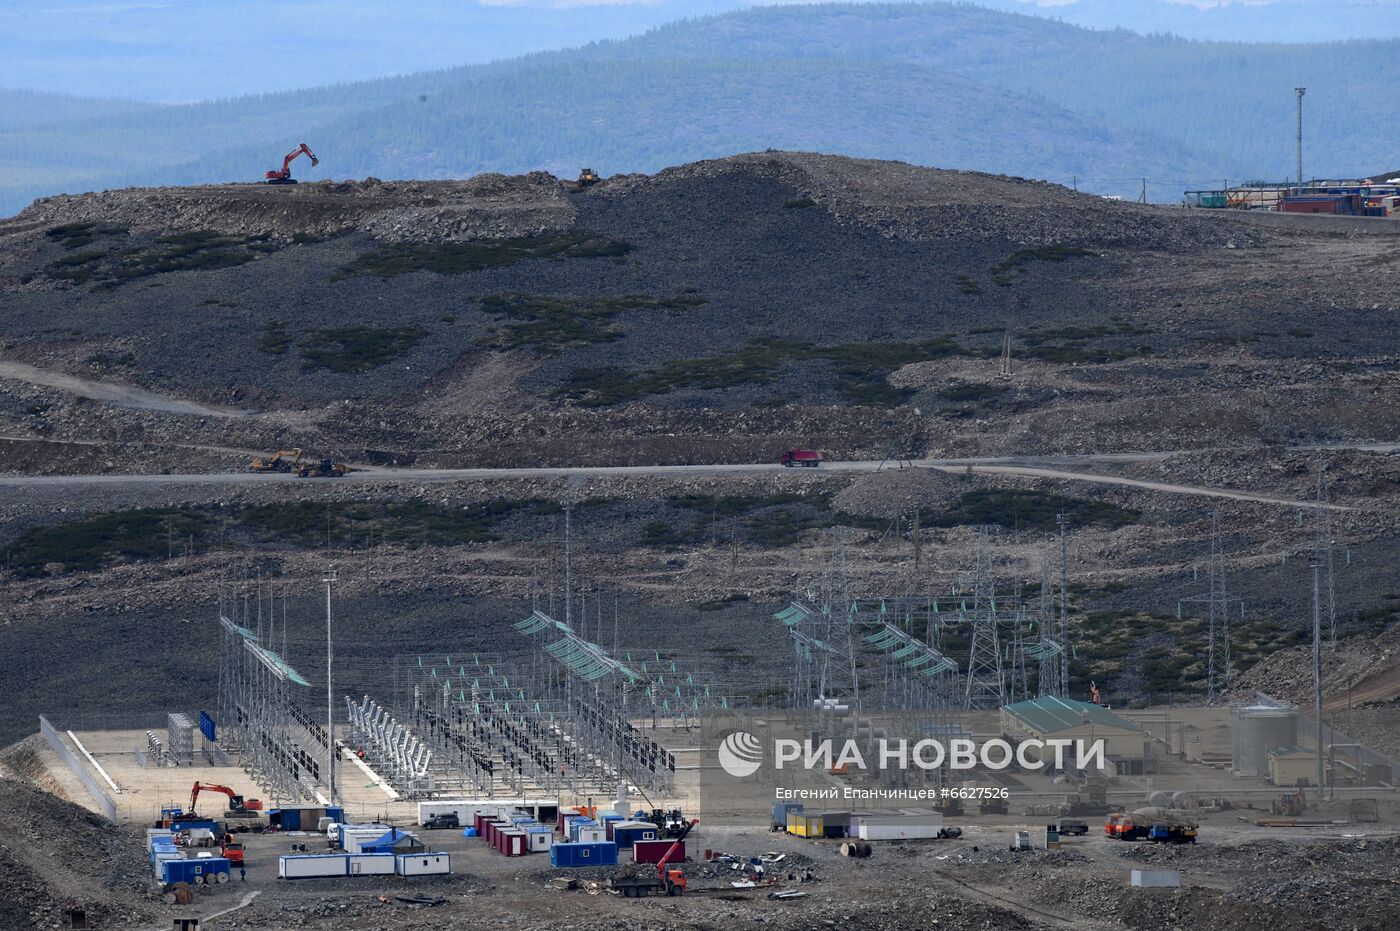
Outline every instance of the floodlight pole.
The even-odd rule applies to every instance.
[[[327,713],[326,731],[327,735],[327,774],[328,804],[334,805],[336,800],[336,760],[333,709],[333,662],[331,601],[332,585],[337,579],[336,571],[330,566],[322,580],[326,588],[326,625]]]
[[[1297,99],[1297,174],[1299,193],[1302,193],[1304,183],[1303,166],[1303,102],[1306,91],[1306,87],[1296,87],[1295,91]]]

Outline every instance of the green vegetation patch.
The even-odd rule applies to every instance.
[[[2,551],[8,565],[21,579],[77,571],[94,571],[114,564],[165,559],[183,554],[190,543],[197,553],[220,548],[303,549],[309,546],[363,547],[369,542],[386,542],[411,547],[460,545],[498,540],[500,524],[513,518],[552,515],[561,511],[559,504],[541,499],[498,499],[459,508],[420,501],[330,504],[302,502],[231,508],[151,508],[103,513],[71,520],[56,525],[29,528]]]
[[[398,327],[388,328],[358,325],[317,330],[301,348],[306,369],[323,369],[341,373],[353,373],[366,371],[388,363],[404,355],[426,335],[427,331],[419,327]]]
[[[804,197],[806,196],[787,200],[783,204],[784,209],[802,209],[811,208],[817,206],[816,201],[810,197]]]
[[[995,400],[1007,394],[1010,389],[1006,384],[967,383],[942,389],[938,393],[939,397],[949,401],[958,402],[987,402]]]
[[[590,298],[553,297],[540,295],[508,294],[481,298],[482,310],[508,321],[499,331],[481,341],[484,345],[501,349],[527,348],[543,355],[556,354],[572,347],[619,339],[623,334],[615,319],[627,310],[676,311],[694,308],[706,303],[704,298],[691,295],[669,298],[661,298],[638,295]]]
[[[824,361],[831,364],[838,391],[852,403],[893,407],[907,400],[913,392],[890,385],[886,379],[889,373],[903,365],[965,353],[957,343],[945,336],[916,343],[856,343],[822,346],[773,338],[755,339],[739,350],[723,355],[673,361],[646,371],[632,372],[616,367],[583,368],[574,371],[555,396],[577,399],[583,405],[599,407],[644,399],[687,388],[720,389],[745,385],[765,385],[775,382],[783,366],[790,363]]]
[[[1108,503],[1029,490],[1005,489],[978,489],[962,494],[946,511],[929,516],[926,521],[929,525],[947,527],[963,525],[996,525],[1011,529],[1031,531],[1051,531],[1057,528],[1057,514],[1065,513],[1070,527],[1093,525],[1115,528],[1136,523],[1140,518],[1139,512]]]
[[[576,258],[623,257],[634,249],[631,244],[586,231],[567,231],[504,239],[484,239],[461,242],[423,244],[419,243],[387,244],[375,251],[361,254],[336,274],[337,279],[359,274],[370,274],[385,279],[418,271],[427,271],[445,275],[469,273],[491,268],[506,267],[531,258]]]
[[[92,571],[114,563],[166,558],[172,550],[179,552],[191,535],[202,539],[211,524],[207,516],[191,509],[152,508],[99,514],[50,526],[32,527],[23,532],[8,549],[8,564],[19,577],[25,578],[63,571]]]
[[[1073,258],[1095,255],[1090,249],[1056,244],[1017,250],[991,268],[992,279],[999,285],[1005,287],[1014,283],[1016,275],[1028,264],[1039,261],[1054,262],[1063,262]]]
[[[1111,325],[1067,326],[1050,329],[1028,331],[1019,337],[1023,345],[1018,352],[1020,356],[1060,364],[1099,364],[1150,355],[1152,350],[1147,346],[1122,347],[1122,340],[1126,337],[1147,335],[1157,331],[1123,322]],[[1119,340],[1119,346],[1096,345],[1105,340]]]
[[[145,244],[130,244],[124,228],[112,227],[107,235],[121,237],[120,242],[76,252],[50,263],[47,270],[51,277],[79,284],[93,283],[100,288],[114,288],[128,281],[173,272],[217,269],[235,267],[252,261],[260,254],[277,251],[281,246],[265,234],[242,237],[225,235],[205,230],[160,236]],[[93,241],[81,233],[60,241],[86,243]]]
[[[508,518],[558,513],[561,509],[555,502],[533,499],[498,499],[458,508],[418,501],[398,503],[360,503],[329,505],[312,502],[253,506],[239,511],[234,519],[257,539],[297,546],[318,544],[347,545],[372,539],[414,547],[459,545],[497,540],[497,526]]]
[[[977,280],[966,274],[956,274],[953,279],[962,294],[974,296],[979,295],[984,293],[980,284]]]
[[[273,320],[265,323],[259,345],[260,350],[267,353],[277,355],[285,354],[294,342],[287,330],[285,322],[278,320]]]
[[[89,222],[80,222],[57,226],[47,230],[45,235],[65,248],[71,250],[86,246],[101,237],[124,235],[128,232],[128,227],[120,224]]]

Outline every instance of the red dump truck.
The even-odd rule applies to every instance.
[[[808,467],[818,467],[823,460],[822,454],[817,450],[791,449],[782,453],[780,463],[785,467],[803,466]]]

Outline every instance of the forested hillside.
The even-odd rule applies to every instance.
[[[1293,171],[1293,86],[1308,84],[1308,167],[1319,176],[1359,172],[1393,160],[1390,126],[1400,105],[1388,92],[1400,74],[1400,40],[1286,46],[1198,42],[1118,31],[1098,32],[1045,19],[953,4],[772,7],[675,23],[635,38],[503,62],[309,90],[182,106],[133,105],[5,94],[4,108],[17,114],[0,131],[0,212],[14,212],[36,195],[118,185],[255,180],[297,142],[308,141],[322,158],[321,168],[297,167],[302,177],[453,177],[489,170],[574,172],[582,164],[610,173],[651,170],[690,159],[763,148],[810,149],[1044,178],[1106,193],[1135,195],[1146,178],[1154,200],[1175,200],[1182,188],[1244,178],[1286,177]]]

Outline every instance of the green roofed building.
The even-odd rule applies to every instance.
[[[1127,775],[1144,773],[1147,756],[1148,737],[1140,726],[1102,706],[1087,702],[1048,696],[1004,706],[1001,711],[1002,730],[1013,742],[1027,739],[1104,741],[1106,754],[1118,774]],[[1048,747],[1042,757],[1053,763],[1054,750]],[[1074,755],[1072,748],[1066,756],[1072,766]]]

